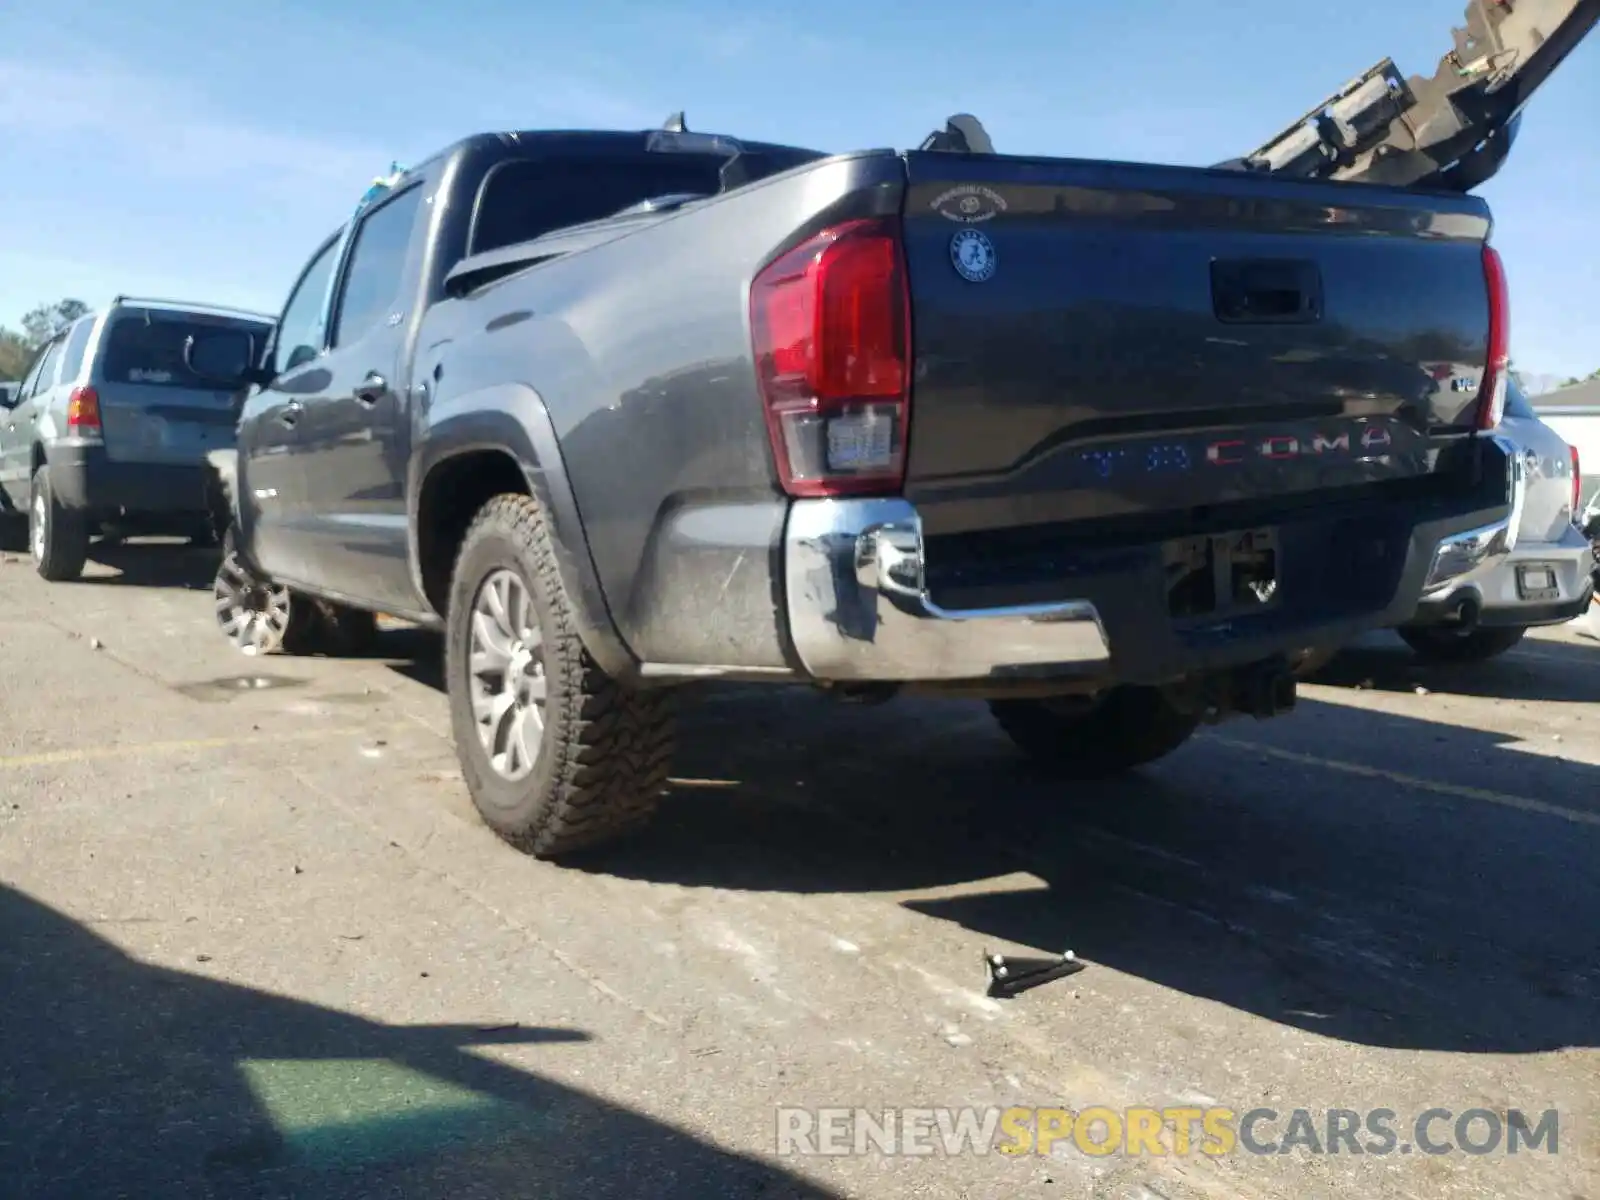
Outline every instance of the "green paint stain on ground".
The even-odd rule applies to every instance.
[[[387,1060],[349,1059],[341,1060],[244,1060],[239,1065],[250,1087],[282,1137],[285,1149],[293,1158],[326,1166],[351,1166],[428,1153],[526,1128],[535,1123],[529,1110]]]

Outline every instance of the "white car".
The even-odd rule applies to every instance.
[[[1483,661],[1511,649],[1531,627],[1563,624],[1587,613],[1594,593],[1595,558],[1589,538],[1580,527],[1581,466],[1579,453],[1537,416],[1515,382],[1509,387],[1504,420],[1498,432],[1521,449],[1521,480],[1513,503],[1515,540],[1509,556],[1423,597],[1415,618],[1396,631],[1421,657],[1439,661]]]

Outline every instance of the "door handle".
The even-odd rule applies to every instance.
[[[301,401],[296,399],[287,402],[279,415],[280,422],[286,426],[293,426],[297,421],[304,407]]]
[[[355,399],[362,404],[371,407],[388,391],[388,384],[385,378],[375,370],[367,374],[361,383],[354,390],[353,394]]]

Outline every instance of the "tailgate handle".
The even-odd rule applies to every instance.
[[[1211,261],[1211,276],[1214,313],[1219,321],[1235,324],[1282,324],[1313,323],[1320,320],[1323,308],[1322,281],[1317,263],[1306,260],[1239,259]]]

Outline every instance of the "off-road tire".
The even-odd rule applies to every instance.
[[[446,679],[454,738],[465,781],[483,821],[511,846],[540,858],[557,858],[616,839],[641,827],[651,816],[668,777],[674,742],[674,697],[667,690],[636,690],[623,686],[604,673],[583,648],[559,574],[551,532],[541,507],[533,497],[506,493],[488,501],[473,520],[458,552],[449,594],[446,627]],[[472,615],[479,588],[493,573],[504,568],[516,573],[527,588],[542,638],[546,689],[543,737],[530,775],[511,783],[493,769],[481,743],[472,711],[469,671]]]
[[[1182,713],[1156,688],[1127,686],[1111,689],[1093,706],[1077,712],[1066,706],[1039,699],[995,699],[988,705],[1003,731],[1030,757],[1071,778],[1092,779],[1113,776],[1167,756],[1188,741],[1200,724],[1199,716]]]
[[[1524,627],[1480,627],[1464,634],[1446,627],[1419,626],[1397,629],[1398,634],[1415,653],[1425,661],[1443,663],[1475,663],[1489,660],[1503,654],[1522,641],[1527,631]]]
[[[38,574],[49,582],[65,582],[80,578],[87,560],[90,536],[88,528],[81,514],[64,508],[56,501],[50,481],[50,466],[45,462],[33,474],[28,521],[29,548]],[[34,553],[42,509],[44,523],[42,552]]]

